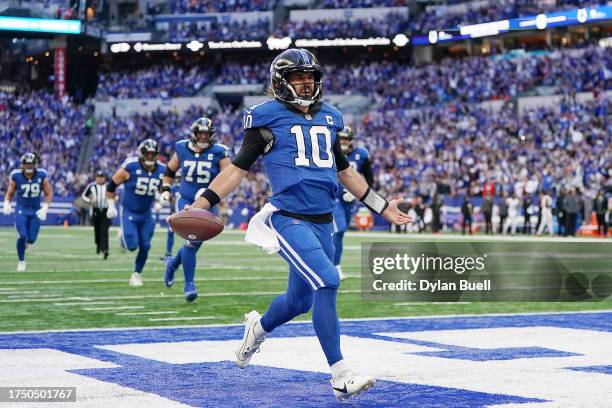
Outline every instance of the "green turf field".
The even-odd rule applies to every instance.
[[[16,272],[15,231],[11,228],[0,228],[0,331],[38,330],[84,328],[129,327],[225,323],[240,323],[244,313],[254,309],[263,312],[275,295],[284,291],[286,285],[287,265],[278,255],[268,255],[259,248],[244,242],[242,233],[230,231],[205,244],[199,254],[196,281],[200,296],[193,304],[186,303],[183,296],[181,270],[177,271],[177,281],[171,290],[163,287],[163,264],[159,259],[165,248],[166,233],[158,229],[143,275],[145,285],[141,288],[128,287],[135,254],[119,252],[116,240],[116,230],[111,230],[111,256],[105,261],[95,254],[92,229],[44,227],[41,231],[37,244],[26,255],[28,272]],[[498,313],[611,309],[611,302],[573,303],[530,303],[402,304],[390,302],[366,302],[361,299],[359,274],[360,268],[360,241],[397,240],[399,235],[382,234],[367,238],[348,235],[345,239],[343,268],[349,277],[341,286],[338,303],[340,318],[411,316],[420,315]],[[420,236],[404,236],[400,239],[424,239]],[[435,239],[449,239],[442,236]]]

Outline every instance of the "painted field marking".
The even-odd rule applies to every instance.
[[[125,283],[126,279],[95,279],[87,280],[89,279],[80,280],[63,280],[55,281],[57,280],[34,281],[21,281],[11,282],[7,284],[20,285],[54,284],[68,284],[91,283]],[[208,282],[209,281],[243,281],[266,280],[286,280],[286,277],[258,277],[255,276],[251,277],[235,277],[213,278],[206,277],[201,280]],[[147,279],[147,282],[163,282],[163,279]],[[21,293],[18,288],[16,288],[11,290]],[[5,293],[0,293],[1,295]]]
[[[123,316],[142,315],[153,315],[172,314],[177,314],[180,312],[178,311],[161,311],[153,312],[155,311],[152,311],[148,312],[119,312],[114,314],[117,315]]]
[[[121,296],[107,296],[99,297],[77,298],[72,297],[66,298],[33,299],[18,299],[0,300],[0,303],[12,303],[35,302],[49,302],[77,300],[89,301],[106,300],[146,299],[147,298],[153,299],[164,298],[181,298],[185,296],[182,294],[163,294],[158,295]],[[208,293],[199,294],[198,297],[218,297],[241,296],[266,296],[279,295],[278,290],[273,292],[230,292]],[[340,290],[339,293],[361,293],[361,290]]]
[[[101,302],[72,302],[58,303],[54,303],[55,306],[85,306],[96,305],[109,304],[113,304],[116,302],[112,301],[103,301]]]
[[[215,319],[215,317],[213,316],[204,316],[200,317],[178,317],[158,318],[150,318],[147,320],[152,321],[169,321],[190,320],[208,320]]]
[[[146,307],[144,306],[118,306],[114,307],[101,307],[87,308],[83,308],[83,310],[90,311],[99,311],[118,310],[139,309],[143,309]]]

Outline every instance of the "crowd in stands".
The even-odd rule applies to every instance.
[[[257,40],[262,41],[268,38],[270,31],[270,20],[266,16],[253,21],[239,20],[232,20],[228,22],[205,21],[191,22],[173,22],[169,24],[169,29],[168,33],[170,41],[175,42],[187,42],[192,40],[207,41],[223,41],[246,40],[253,41]]]
[[[171,4],[171,11],[176,14],[201,13],[244,12],[257,11],[267,11],[273,9],[277,2],[276,0],[174,0]]]
[[[108,97],[123,98],[164,98],[186,96],[192,96],[203,86],[212,81],[214,74],[214,69],[197,66],[187,69],[173,65],[158,66],[154,65],[148,68],[131,72],[106,72],[100,74],[97,92],[97,96],[103,98]]]
[[[398,33],[408,32],[410,21],[408,13],[402,13],[392,12],[382,17],[372,17],[365,19],[332,20],[324,19],[312,21],[292,21],[290,20],[285,23],[272,34],[276,37],[283,37],[288,36],[295,39],[301,38],[310,39],[343,38],[362,38],[392,36]]]
[[[27,152],[34,152],[39,157],[39,167],[47,170],[56,196],[64,196],[77,194],[87,180],[76,174],[81,142],[91,130],[93,123],[91,106],[85,105],[76,105],[67,97],[57,100],[54,95],[43,91],[32,91],[19,94],[0,93],[0,162],[0,194],[4,194],[8,185],[9,175],[12,170],[20,168],[20,157]]]
[[[405,0],[357,0],[358,1],[350,0],[323,0],[322,8],[329,9],[361,8],[386,7],[398,7],[407,6],[408,2]]]
[[[552,92],[572,92],[599,91],[612,88],[612,53],[601,47],[592,46],[582,49],[570,49],[535,55],[531,54],[511,59],[504,57],[468,57],[461,59],[445,59],[438,63],[416,65],[386,61],[345,65],[325,64],[326,79],[325,92],[329,94],[363,94],[372,95],[377,104],[389,109],[402,108],[416,108],[453,102],[478,102],[497,99],[506,99],[534,92],[536,87],[553,88]],[[260,84],[267,87],[269,79],[269,60],[254,64],[226,63],[221,65],[215,77],[213,69],[195,67],[188,70],[172,66],[162,67],[155,66],[129,74],[119,73],[101,74],[97,96],[111,96],[120,98],[135,97],[161,97],[192,96],[199,88],[213,80],[218,84]]]

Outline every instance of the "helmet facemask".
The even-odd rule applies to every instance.
[[[275,97],[284,101],[290,103],[302,106],[311,106],[319,100],[321,96],[322,85],[321,74],[319,70],[300,70],[291,70],[282,74],[280,80],[275,84],[272,87]],[[314,84],[311,96],[308,98],[303,95],[299,95],[294,86],[289,79],[292,74],[297,72],[306,73],[312,72],[315,79],[311,82],[302,82],[301,85],[305,86],[310,83]],[[287,99],[286,94],[291,97]]]
[[[215,129],[211,119],[205,118],[200,118],[193,123],[190,128],[191,132],[191,143],[195,146],[202,150],[208,149],[214,142],[215,133]]]
[[[27,153],[22,156],[20,160],[22,171],[26,174],[30,175],[33,174],[36,168],[37,162],[38,161],[36,155],[32,153]]]
[[[157,158],[159,154],[159,148],[157,142],[151,139],[147,139],[140,144],[139,149],[139,153],[140,159],[145,166],[150,167],[155,166]]]

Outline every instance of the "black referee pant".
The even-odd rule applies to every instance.
[[[111,223],[106,214],[106,209],[98,209],[94,208],[93,211],[92,222],[94,227],[95,237],[95,241],[97,249],[97,253],[109,253],[109,229]]]

